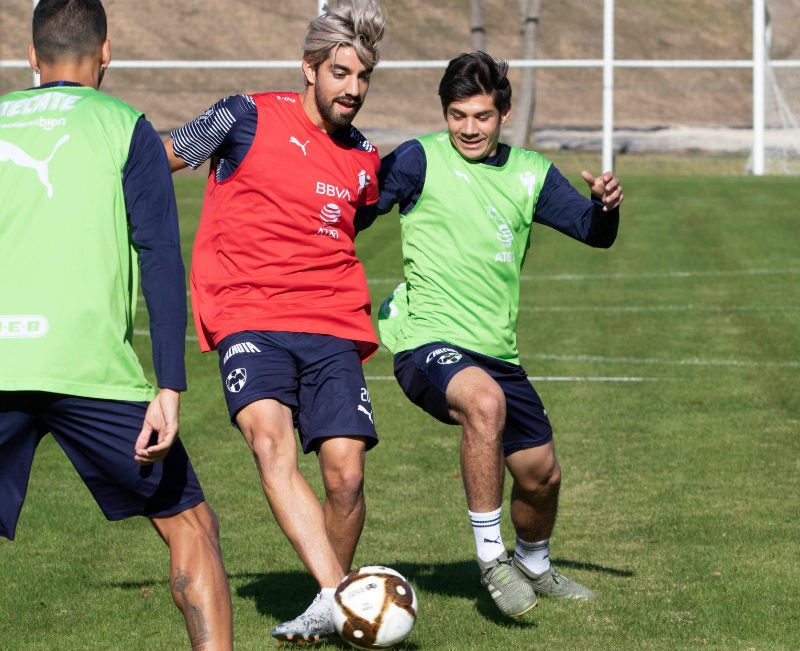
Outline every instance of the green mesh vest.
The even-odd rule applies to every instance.
[[[108,399],[147,400],[154,394],[132,347],[133,325],[137,301],[138,257],[131,243],[122,186],[122,171],[128,156],[134,126],[141,114],[122,102],[88,87],[52,87],[12,93],[0,98],[0,271],[0,390],[37,390]]]
[[[535,152],[512,148],[507,163],[500,168],[465,160],[450,143],[447,131],[420,138],[427,160],[426,180],[419,200],[411,211],[402,218],[402,245],[406,283],[398,288],[379,310],[379,325],[382,342],[394,353],[435,341],[443,341],[513,363],[519,363],[516,340],[520,271],[530,244],[530,233],[535,207],[550,161]]]

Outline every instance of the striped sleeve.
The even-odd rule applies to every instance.
[[[242,117],[256,112],[255,102],[250,95],[235,95],[221,99],[196,118],[170,133],[173,140],[173,149],[176,155],[183,159],[192,169],[196,169],[210,158],[227,158],[227,150],[234,146],[231,135],[234,127]]]

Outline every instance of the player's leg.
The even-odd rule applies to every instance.
[[[444,422],[462,425],[461,463],[463,480],[475,542],[481,581],[503,614],[513,618],[519,617],[537,604],[536,594],[509,558],[502,540],[500,523],[503,481],[505,470],[501,444],[506,411],[504,396],[498,384],[488,373],[481,357],[442,343],[434,343],[395,356],[395,374],[406,395],[417,405]]]
[[[331,616],[332,593],[344,575],[328,536],[322,505],[298,467],[297,449],[291,409],[275,400],[261,399],[248,405],[237,413],[236,421],[253,454],[259,473],[263,490],[276,521],[302,561],[320,585],[321,590],[310,606],[299,616],[275,627],[270,634],[280,641],[299,642],[317,640],[334,632]]]
[[[298,406],[298,367],[292,348],[293,339],[290,333],[245,331],[225,337],[218,345],[225,400],[232,420],[238,427],[254,457],[263,491],[277,522],[305,565],[322,587],[335,586],[343,576],[326,535],[322,507],[316,495],[299,470],[293,410]]]
[[[506,462],[513,479],[510,509],[511,518],[518,536],[526,541],[538,541],[550,538],[555,524],[561,480],[561,472],[555,454],[552,438],[547,444],[517,451],[507,457]]]
[[[325,499],[323,505],[328,536],[344,573],[348,572],[351,568],[357,545],[365,522],[366,506],[363,489],[366,446],[363,438],[349,437],[336,437],[323,440],[319,447],[318,456],[325,493]]]
[[[197,505],[180,513],[167,517],[150,519],[155,528],[169,547],[170,557],[170,585],[173,601],[183,614],[192,649],[206,651],[228,651],[233,648],[232,635],[232,613],[230,595],[219,543],[217,516],[205,501]]]
[[[300,369],[300,380],[298,426],[303,452],[317,452],[325,494],[323,505],[328,535],[344,574],[350,570],[365,520],[366,506],[363,492],[366,451],[377,444],[373,413],[364,375],[360,353],[354,342],[325,335],[297,335],[295,351]]]
[[[510,513],[516,534],[516,548],[514,564],[538,594],[566,598],[591,599],[595,596],[593,592],[561,575],[550,564],[549,543],[556,521],[561,480],[561,469],[556,456],[550,423],[540,399],[520,367],[518,373],[510,374],[502,382],[508,405],[507,421],[504,436],[504,448],[507,466],[513,478]]]
[[[261,479],[262,487],[276,521],[302,561],[317,581],[321,590],[308,608],[296,618],[282,623],[272,629],[271,635],[280,641],[299,642],[317,640],[334,632],[330,611],[333,591],[344,574],[328,537],[323,509],[316,495],[299,469],[292,415],[289,408],[274,400],[265,399],[254,402],[242,409],[237,415],[237,423],[253,454]]]
[[[322,589],[306,611],[293,620],[279,624],[271,634],[279,640],[313,640],[333,633],[332,605],[334,589],[343,575],[349,570],[364,523],[365,509],[363,487],[365,451],[377,443],[369,395],[365,385],[360,355],[354,342],[326,335],[299,333],[284,333],[282,337],[298,365],[299,379],[297,424],[304,453],[317,452],[326,496],[321,510],[324,515],[324,533],[319,535],[335,556],[339,577],[335,584],[320,583]]]
[[[259,473],[263,491],[278,524],[302,561],[321,587],[321,591],[308,609],[299,616],[274,628],[271,635],[281,641],[313,641],[334,632],[330,611],[332,592],[344,575],[327,534],[322,504],[299,469],[295,431],[296,413],[300,406],[299,397],[298,339],[304,336],[297,333],[247,331],[227,336],[218,346],[225,398],[229,412],[251,450]]]
[[[221,557],[216,516],[205,501],[203,492],[181,440],[176,439],[165,458],[154,464],[142,466],[134,462],[134,447],[147,409],[148,403],[56,396],[49,406],[43,420],[86,484],[107,519],[119,520],[138,515],[149,518],[170,549],[170,585],[174,601],[183,614],[189,637],[194,649],[227,651],[232,648],[231,604],[227,578]]]
[[[537,605],[536,595],[527,585],[509,559],[500,533],[500,523],[503,483],[505,469],[502,451],[502,435],[506,414],[505,396],[497,382],[484,370],[472,365],[453,376],[447,387],[446,396],[451,415],[462,427],[461,462],[462,476],[478,552],[478,564],[481,571],[481,581],[487,588],[502,613],[513,618],[519,617]]]
[[[253,454],[260,477],[263,490],[277,523],[303,562],[322,588],[335,587],[344,575],[327,535],[324,515],[321,503],[306,479],[299,470],[296,441],[291,411],[287,406],[271,399],[262,399],[249,404],[237,413],[236,422]]]
[[[551,565],[549,555],[549,542],[555,523],[558,505],[558,497],[561,481],[561,471],[555,456],[552,441],[542,446],[518,451],[508,457],[507,463],[514,480],[511,497],[511,516],[517,535],[517,543],[514,564],[527,578],[537,594],[570,599],[595,599],[595,594],[586,587],[563,576]]]
[[[469,366],[455,374],[447,385],[446,397],[451,416],[462,428],[462,436],[460,458],[462,474],[468,508],[474,512],[489,512],[500,508],[502,501],[504,466],[501,446],[502,432],[505,421],[505,398],[498,384],[482,369],[476,366]]]
[[[0,392],[0,535],[13,541],[18,520],[25,498],[35,450],[44,433],[37,424],[35,413],[35,394],[28,392]]]

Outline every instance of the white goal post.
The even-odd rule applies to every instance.
[[[800,60],[770,60],[769,55],[769,31],[767,21],[766,0],[753,0],[752,24],[753,40],[753,54],[751,59],[683,60],[623,60],[614,58],[614,0],[603,0],[603,53],[600,59],[562,59],[508,60],[511,67],[564,68],[595,67],[603,70],[602,143],[602,157],[603,169],[613,169],[614,157],[614,71],[618,68],[704,68],[708,69],[741,68],[752,70],[752,146],[748,169],[751,174],[759,176],[765,174],[766,124],[765,115],[767,95],[771,93],[782,117],[783,126],[791,136],[792,143],[788,150],[790,156],[800,159],[800,130],[794,117],[780,93],[773,69],[780,68],[800,68]],[[114,60],[114,68],[175,69],[222,69],[226,68],[247,69],[256,68],[295,69],[299,62],[295,60],[193,60]],[[382,60],[380,68],[398,68],[402,69],[429,68],[443,69],[449,62],[441,60]],[[29,67],[26,60],[0,60],[0,68]],[[317,13],[323,10],[326,0],[317,0]],[[38,78],[34,74],[34,85],[38,85]],[[34,8],[39,0],[31,0]]]

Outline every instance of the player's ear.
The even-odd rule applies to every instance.
[[[500,123],[503,124],[506,122],[509,117],[511,112],[511,108],[509,107],[505,112],[501,114],[500,119]]]
[[[316,68],[309,63],[305,59],[302,62],[302,68],[306,86],[314,85],[316,80]]]
[[[110,42],[107,38],[101,46],[101,65],[106,68],[109,64],[111,59],[111,53]]]
[[[38,60],[33,43],[30,43],[28,49],[28,60],[32,70],[33,70],[37,73],[39,69]]]

